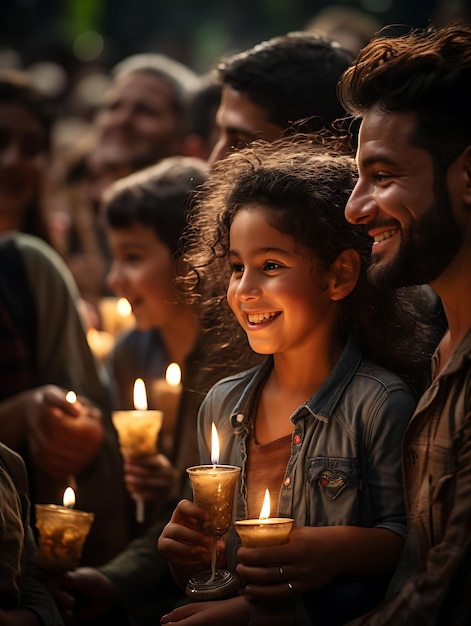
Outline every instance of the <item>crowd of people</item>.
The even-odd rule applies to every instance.
[[[157,53],[137,54],[122,60],[110,73],[108,87],[83,133],[66,143],[54,104],[19,69],[0,73],[0,624],[7,626],[146,626],[175,623],[186,626],[466,625],[471,619],[468,585],[471,548],[471,293],[469,288],[471,257],[471,23],[460,20],[406,31],[382,30],[352,49],[315,28],[278,36],[218,60],[204,77],[174,59]],[[206,533],[209,513],[194,500],[187,468],[198,465],[239,467],[231,521],[258,519],[266,490],[272,495],[269,516],[294,520],[287,543],[266,547],[242,546],[233,522],[218,541]],[[54,572],[39,558],[36,505],[62,505],[66,487],[74,488],[75,510],[94,514],[77,566]],[[163,424],[150,452],[130,454],[115,426],[114,412],[160,410]],[[132,311],[132,325],[113,338],[109,351],[97,352],[90,333],[107,334],[103,301],[126,299]],[[226,595],[194,597],[187,585],[216,562],[236,581]],[[146,408],[138,407],[133,392],[137,378],[145,382]],[[164,378],[169,365],[177,363],[182,377],[173,388]],[[214,460],[214,426],[219,439],[219,456]]]

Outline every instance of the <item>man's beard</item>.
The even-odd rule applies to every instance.
[[[376,263],[373,254],[371,266],[368,271],[368,277],[371,283],[378,287],[386,287],[393,288],[430,283],[439,277],[455,256],[463,244],[463,234],[453,214],[450,197],[443,176],[443,180],[438,181],[434,201],[427,211],[415,222],[411,225],[407,231],[402,230],[402,238],[398,252],[392,260],[382,263]]]

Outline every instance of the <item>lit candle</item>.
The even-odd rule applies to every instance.
[[[140,458],[152,455],[156,452],[157,439],[162,423],[163,413],[159,410],[148,410],[146,389],[143,379],[137,378],[134,384],[134,402],[135,410],[128,410],[112,411],[112,417],[113,423],[118,433],[120,448],[123,456],[130,458]],[[136,497],[137,506],[136,519],[140,522],[144,521],[144,503],[141,499]]]
[[[173,446],[173,442],[178,412],[182,390],[181,377],[181,369],[177,363],[170,363],[167,368],[165,379],[161,378],[154,381],[151,385],[151,390],[153,405],[163,412],[163,421],[162,430],[159,441],[159,446],[163,452],[169,454]]]
[[[91,327],[86,333],[88,344],[94,355],[101,360],[105,360],[114,346],[115,340],[112,334],[106,331],[101,331]]]
[[[225,465],[219,465],[219,440],[217,430],[213,422],[212,426],[211,465],[194,466],[187,469],[192,485],[194,502],[208,513],[209,519],[202,524],[202,530],[205,534],[215,537],[221,537],[226,533],[230,526],[232,519],[235,489],[240,471],[240,467]],[[210,580],[214,577],[214,573],[216,554],[216,541],[213,541],[212,552],[212,576]]]
[[[235,527],[243,546],[248,547],[266,547],[279,545],[287,543],[289,534],[293,526],[294,520],[290,518],[270,518],[270,496],[268,488],[265,493],[265,496],[259,519],[239,520],[235,522]]]
[[[51,504],[35,504],[36,518],[36,525],[39,531],[38,542],[38,563],[45,570],[55,573],[63,573],[76,567],[80,560],[84,543],[87,537],[94,518],[94,514],[73,509],[75,502],[75,493],[71,487],[67,487],[63,496],[63,506]]]
[[[70,390],[66,394],[65,398],[67,402],[73,405],[78,409],[82,409],[82,406],[77,399],[77,395],[74,391]],[[71,474],[68,477],[68,483],[70,487],[76,490],[77,488],[77,484],[75,476]]]
[[[103,330],[109,333],[114,337],[118,336],[122,332],[135,326],[135,319],[132,313],[132,308],[128,300],[125,298],[105,297],[100,300],[99,305],[99,309]]]

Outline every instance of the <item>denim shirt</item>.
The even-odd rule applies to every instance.
[[[406,535],[406,527],[401,478],[401,438],[415,407],[415,401],[407,384],[394,374],[364,359],[353,342],[349,341],[331,374],[318,391],[297,409],[290,417],[294,427],[291,442],[291,452],[279,495],[278,516],[293,517],[296,525],[322,526],[329,525],[350,525],[388,529],[402,536]],[[210,463],[211,422],[216,423],[220,446],[220,463],[241,466],[241,472],[235,504],[235,519],[247,518],[246,481],[247,439],[251,430],[260,392],[273,366],[273,360],[270,356],[261,366],[224,379],[212,388],[202,404],[199,415],[198,436],[201,462]],[[228,564],[233,568],[237,545],[233,531],[228,540]]]

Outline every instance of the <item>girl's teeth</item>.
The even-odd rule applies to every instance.
[[[275,313],[262,313],[260,314],[248,314],[248,319],[250,323],[258,324],[269,319],[270,319],[275,316]]]

